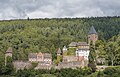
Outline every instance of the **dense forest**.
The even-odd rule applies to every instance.
[[[120,67],[117,65],[120,65],[120,17],[97,17],[95,18],[67,18],[61,19],[63,18],[58,19],[52,18],[54,19],[36,19],[16,20],[8,20],[0,21],[0,77],[49,77],[119,77],[120,75]],[[96,69],[93,73],[93,69],[88,67],[73,69],[69,68],[63,69],[57,69],[51,68],[53,69],[47,70],[43,69],[35,70],[33,68],[21,70],[16,71],[13,67],[12,61],[15,60],[27,60],[28,58],[28,53],[31,52],[48,52],[52,54],[54,60],[56,57],[56,52],[58,48],[62,48],[65,44],[67,47],[69,43],[74,41],[78,42],[79,41],[86,41],[87,43],[87,37],[89,30],[91,26],[94,26],[96,30],[98,33],[99,39],[96,43],[95,49],[93,46],[90,46],[90,51],[94,51],[94,53],[90,53],[90,55],[95,57],[93,58],[97,60],[97,58],[105,59],[105,62],[97,65],[112,65],[112,68],[111,66],[102,71],[96,71]],[[8,47],[12,47],[13,49],[13,58],[8,58],[7,60],[8,62],[6,66],[4,64],[4,54]],[[91,60],[90,58],[89,56],[89,60]],[[91,62],[92,63],[93,59]]]
[[[75,41],[87,41],[87,35],[89,30],[91,26],[94,26],[99,36],[99,40],[101,40],[107,42],[108,40],[108,39],[112,38],[112,36],[118,35],[120,31],[120,17],[97,17],[95,18],[63,18],[55,19],[57,18],[49,19],[35,19],[17,20],[8,20],[0,21],[0,54],[3,55],[7,49],[9,47],[13,47],[14,52],[13,55],[13,59],[16,60],[27,60],[28,51],[29,52],[48,52],[53,54],[53,58],[55,58],[55,56],[56,52],[59,47],[61,48],[65,45],[67,46],[70,42]]]

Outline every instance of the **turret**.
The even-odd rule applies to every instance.
[[[57,55],[62,55],[62,52],[60,48],[59,48],[57,52]]]
[[[12,57],[12,51],[13,53],[12,47],[9,47],[6,52],[5,55],[5,66],[7,62],[7,57],[10,56],[8,57]]]
[[[67,47],[65,45],[62,50],[64,51],[62,52],[66,52],[67,51]]]
[[[94,46],[95,44],[95,43],[98,39],[98,35],[93,25],[90,29],[90,30],[88,34],[88,44],[90,44],[90,42],[93,42]]]

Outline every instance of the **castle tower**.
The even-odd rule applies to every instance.
[[[68,51],[67,50],[67,47],[65,45],[62,50],[64,52]]]
[[[8,57],[12,57],[12,51],[13,53],[12,47],[9,47],[6,52],[5,55],[5,66],[7,62],[7,57],[10,56]]]
[[[60,55],[62,55],[62,52],[60,48],[59,48],[57,52],[57,56]]]
[[[91,40],[95,46],[95,43],[98,39],[98,35],[93,25],[90,29],[90,30],[88,34],[88,44],[90,44]]]

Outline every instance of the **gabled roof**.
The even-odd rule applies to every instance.
[[[57,52],[57,54],[61,54],[62,53],[60,47]]]
[[[12,52],[12,47],[9,47],[6,52],[7,53],[12,53],[13,51]]]
[[[79,42],[78,41],[77,46],[88,46],[90,45],[86,43],[88,42]]]
[[[51,59],[52,57],[52,55],[48,53],[44,53],[44,59]]]
[[[29,53],[28,58],[37,58],[37,53]]]
[[[44,55],[42,54],[44,53],[41,52],[37,53],[37,55]]]
[[[71,47],[76,47],[77,46],[77,42],[72,42],[68,45]]]
[[[89,33],[87,34],[97,34],[96,30],[95,29],[93,25],[90,29]]]
[[[63,50],[67,50],[67,47],[65,46],[64,45]]]
[[[66,45],[65,47],[64,45],[63,49],[67,49]]]

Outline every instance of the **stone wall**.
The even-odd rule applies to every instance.
[[[13,63],[15,69],[16,67],[16,70],[22,69],[22,71],[25,67],[27,69],[33,66],[32,65],[30,62],[26,61],[14,61]]]
[[[78,57],[74,56],[63,56],[63,62],[68,62],[77,61],[78,59]]]
[[[83,67],[87,66],[86,62],[84,61],[75,61],[71,62],[60,62],[56,68],[60,69],[63,68],[70,68]]]
[[[37,66],[36,65],[35,69],[51,69],[52,68],[52,64],[46,64],[45,62],[41,63],[39,62]]]

